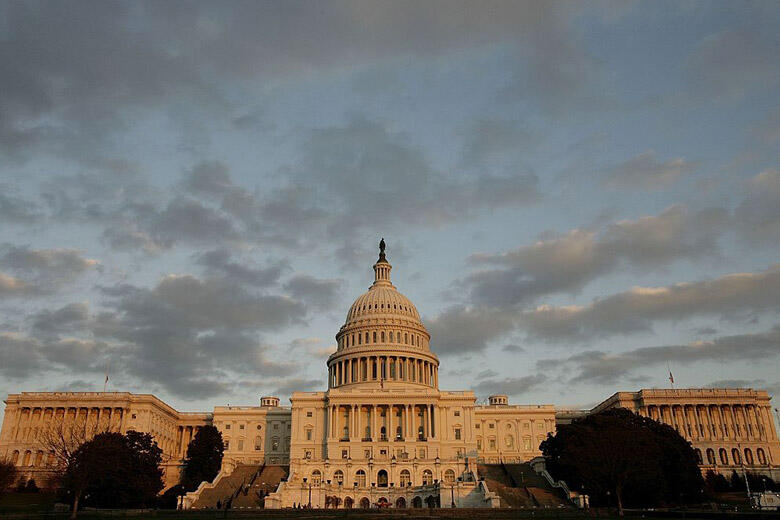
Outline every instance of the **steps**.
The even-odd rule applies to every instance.
[[[192,509],[216,509],[218,504],[223,508],[229,503],[233,506],[237,497],[243,494],[243,490],[254,478],[262,467],[259,465],[246,465],[242,464],[237,466],[229,476],[217,477],[215,487],[204,487],[199,494],[197,499],[192,505]],[[246,502],[251,502],[250,498],[243,501]]]
[[[478,468],[478,473],[487,483],[489,489],[497,493],[501,499],[501,507],[522,508],[532,508],[537,507],[548,508],[569,507],[569,503],[561,496],[561,492],[550,485],[545,478],[535,472],[529,464],[480,464]]]

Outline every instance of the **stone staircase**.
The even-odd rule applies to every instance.
[[[241,494],[243,488],[256,477],[257,473],[263,468],[259,465],[243,465],[237,465],[230,475],[218,474],[213,483],[202,483],[196,492],[197,496],[191,506],[192,509],[216,509],[218,505],[223,508],[229,504],[233,505],[233,501],[237,496]]]
[[[496,492],[501,499],[501,507],[522,508],[533,508],[537,507],[548,508],[569,507],[570,503],[562,496],[560,490],[553,488],[542,476],[537,474],[529,464],[482,464],[478,466],[479,476],[485,480],[490,490]]]

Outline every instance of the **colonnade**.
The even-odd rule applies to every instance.
[[[328,423],[329,427],[328,440],[377,442],[382,441],[400,442],[405,441],[424,441],[430,439],[438,439],[438,427],[440,420],[438,407],[432,404],[334,404],[329,407]]]
[[[428,341],[426,336],[413,332],[403,332],[399,330],[373,330],[370,331],[347,333],[340,335],[337,340],[339,349],[366,345],[399,346],[410,346],[423,348],[428,346]]]
[[[771,408],[767,405],[742,404],[730,405],[702,404],[694,403],[690,404],[663,404],[642,406],[639,410],[640,414],[676,428],[681,435],[693,440],[721,440],[770,441],[777,440],[777,435],[772,425]]]
[[[331,363],[329,367],[329,388],[333,388],[347,384],[370,381],[394,381],[415,382],[433,387],[438,387],[438,369],[435,363],[414,357],[400,356],[378,356],[351,357]]]

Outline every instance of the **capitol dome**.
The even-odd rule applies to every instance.
[[[383,240],[380,244],[380,256],[374,267],[375,279],[369,290],[357,298],[348,310],[345,322],[336,336],[338,350],[328,360],[330,387],[361,383],[409,383],[436,386],[437,378],[438,360],[429,347],[430,337],[414,304],[396,289],[390,280],[391,265],[386,259]]]

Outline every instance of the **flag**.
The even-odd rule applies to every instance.
[[[674,385],[674,378],[672,373],[670,369],[669,374],[669,379],[672,385],[673,383]]]

